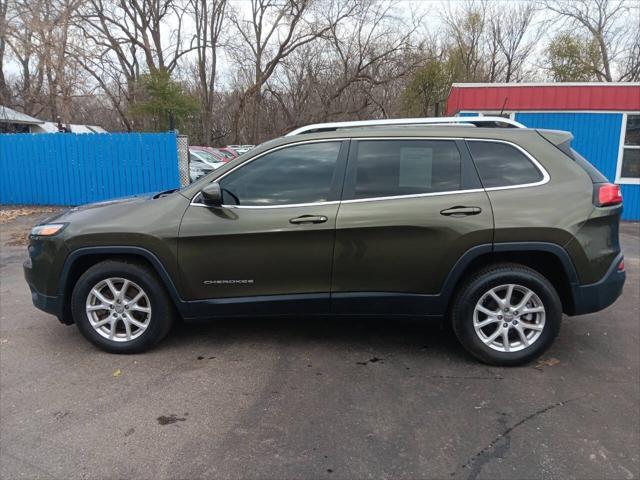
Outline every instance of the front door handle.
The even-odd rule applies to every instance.
[[[314,224],[323,223],[327,221],[328,217],[324,216],[308,215],[305,215],[291,219],[288,221],[292,224]]]
[[[448,216],[460,217],[462,216],[477,215],[481,213],[482,209],[479,207],[455,206],[448,209],[445,209],[440,212],[441,215]]]

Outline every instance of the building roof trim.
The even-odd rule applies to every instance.
[[[453,83],[451,88],[492,88],[515,87],[547,87],[551,88],[574,87],[640,87],[640,82],[534,82],[530,83]]]
[[[0,106],[0,122],[3,123],[29,124],[34,125],[39,125],[44,123],[43,121],[35,118],[23,113],[17,111],[5,106]]]

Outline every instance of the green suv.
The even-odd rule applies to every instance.
[[[187,320],[218,317],[273,315],[418,316],[448,319],[463,346],[480,361],[500,365],[518,365],[536,358],[550,346],[559,331],[562,316],[600,311],[621,295],[626,275],[618,235],[622,204],[621,191],[571,148],[570,133],[522,128],[512,120],[479,118],[338,123],[310,126],[265,143],[180,190],[77,207],[46,220],[32,230],[25,272],[34,304],[66,324],[75,323],[87,340],[114,354],[142,352],[163,339],[176,316]]]

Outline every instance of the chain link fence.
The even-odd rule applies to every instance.
[[[177,141],[178,157],[178,165],[180,185],[181,187],[190,184],[189,159],[189,155],[188,148],[189,144],[188,140],[188,136],[184,135],[178,135]]]

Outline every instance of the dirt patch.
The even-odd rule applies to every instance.
[[[29,243],[29,234],[20,232],[14,232],[9,235],[9,240],[4,244],[7,246],[27,246]]]
[[[25,206],[26,207],[7,207],[3,206],[0,210],[0,224],[5,224],[10,222],[21,216],[36,214],[53,213],[58,209],[51,207]]]
[[[163,426],[166,425],[173,424],[178,422],[182,422],[186,421],[186,415],[185,413],[185,417],[179,417],[175,414],[171,414],[167,416],[161,416],[156,419],[159,424]]]
[[[356,362],[357,365],[367,366],[366,365],[371,363],[371,364],[379,362],[382,363],[384,363],[384,359],[376,357],[374,357],[370,359],[369,360],[360,362]]]

